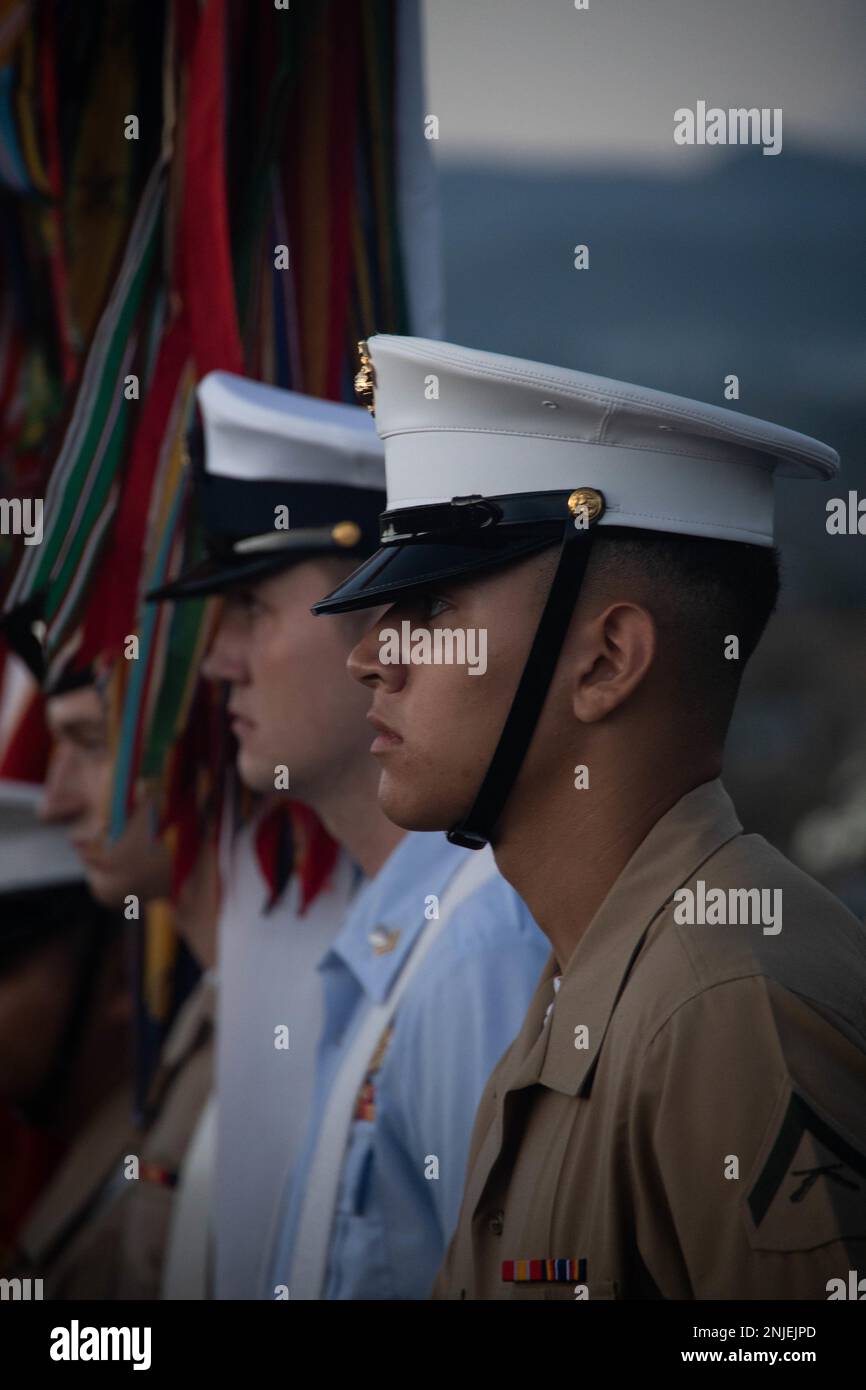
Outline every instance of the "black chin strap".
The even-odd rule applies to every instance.
[[[481,849],[489,842],[519,772],[540,715],[580,589],[590,553],[593,526],[576,527],[570,515],[565,524],[558,564],[521,678],[494,754],[471,811],[446,834],[449,842],[471,849]]]

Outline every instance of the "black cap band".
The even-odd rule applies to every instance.
[[[299,561],[318,555],[354,555],[360,560],[375,551],[384,494],[378,490],[337,484],[296,482],[289,485],[279,480],[250,481],[209,474],[197,486],[196,505],[204,535],[206,556],[163,585],[145,593],[147,602],[202,598],[225,591],[235,585],[260,582]],[[277,507],[288,507],[290,530],[277,530],[274,523]]]

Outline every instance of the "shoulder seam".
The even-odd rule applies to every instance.
[[[647,1053],[659,1035],[679,1012],[697,999],[712,992],[732,984],[737,984],[745,980],[759,979],[766,980],[770,977],[758,970],[751,970],[737,975],[731,975],[722,980],[712,982],[696,989],[684,999],[680,999],[665,1015],[653,1032],[641,1052],[640,1059],[642,1063]],[[785,989],[785,985],[779,987]]]
[[[764,995],[768,994],[767,985],[771,984],[784,993],[800,1001],[826,1019],[844,1037],[848,1036],[835,1020],[845,1024],[862,1040],[862,1046],[866,1052],[866,1038],[853,1020],[839,1014],[824,1003],[801,991],[792,989],[763,970],[755,969],[704,985],[670,1008],[647,1041],[640,1054],[640,1062],[644,1061],[647,1053],[661,1032],[680,1011],[696,999],[726,986],[746,980],[758,979],[765,982]],[[826,1009],[835,1015],[832,1021],[826,1018]]]

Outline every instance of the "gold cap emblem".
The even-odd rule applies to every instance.
[[[604,496],[594,488],[580,488],[572,492],[567,500],[567,506],[572,515],[576,517],[579,512],[583,513],[588,523],[596,521],[603,513],[605,506]]]
[[[374,394],[375,378],[375,370],[370,357],[366,340],[361,340],[358,344],[358,350],[360,361],[360,367],[354,378],[354,388],[356,396],[359,402],[367,407],[371,414],[375,415],[375,398]]]
[[[356,522],[347,520],[336,524],[331,531],[332,540],[341,547],[351,547],[357,544],[361,537],[361,528]]]

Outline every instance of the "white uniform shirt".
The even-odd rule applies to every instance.
[[[223,862],[224,899],[219,922],[219,994],[217,1020],[217,1164],[215,1218],[215,1297],[225,1299],[255,1298],[276,1209],[309,1123],[317,1047],[322,1025],[322,993],[316,967],[341,927],[359,875],[345,853],[338,860],[328,885],[301,916],[298,912],[299,884],[293,879],[270,914],[263,911],[267,890],[254,850],[254,826],[247,826],[238,834]],[[289,1049],[275,1047],[275,1031],[283,1024],[289,1029]]]

